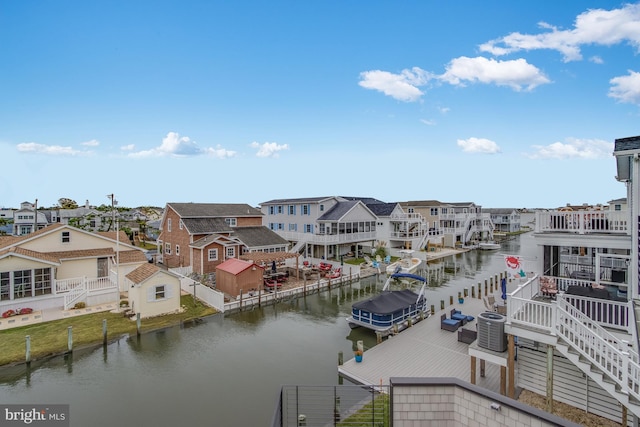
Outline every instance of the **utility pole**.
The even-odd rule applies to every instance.
[[[36,197],[35,201],[34,210],[34,221],[33,232],[36,232],[37,230],[37,208],[38,200]]]
[[[116,239],[116,274],[117,296],[117,305],[116,310],[119,311],[120,309],[120,286],[119,263],[120,265],[119,256],[119,224],[116,223],[116,213],[115,206],[119,203],[115,200],[115,196],[112,192],[112,194],[106,196],[111,199],[112,219],[112,227],[115,223]]]

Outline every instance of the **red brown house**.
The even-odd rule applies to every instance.
[[[261,211],[246,204],[184,203],[168,203],[165,208],[160,227],[161,231],[158,240],[159,251],[162,255],[162,261],[167,268],[184,267],[191,267],[194,273],[202,274],[213,273],[218,265],[228,259],[237,258],[244,254],[254,252],[270,252],[287,251],[289,242],[262,224],[262,215]]]

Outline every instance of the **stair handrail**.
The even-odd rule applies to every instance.
[[[592,320],[576,307],[570,304],[563,298],[560,295],[557,299],[558,307],[563,309],[565,313],[585,326],[589,326],[591,330],[609,344],[615,343],[617,348],[620,350],[628,353],[632,361],[640,364],[640,357],[637,351],[628,346],[633,343],[628,343],[613,334],[599,324],[599,323]]]
[[[632,395],[635,399],[640,400],[640,393],[636,390],[640,390],[640,363],[632,361],[629,351],[620,350],[595,333],[591,328],[587,327],[562,306],[558,305],[557,310],[559,314],[556,323],[556,334],[573,349],[619,386],[623,394]],[[582,345],[576,344],[576,338]]]

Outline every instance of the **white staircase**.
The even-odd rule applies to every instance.
[[[556,346],[557,351],[569,360],[595,382],[636,416],[640,417],[640,360],[637,351],[633,349],[633,344],[620,339],[609,332],[571,305],[565,302],[558,305],[558,318],[556,324],[556,332],[558,339]]]
[[[85,300],[87,293],[87,291],[84,286],[78,286],[68,292],[64,295],[64,310],[68,310],[74,306],[76,302]]]

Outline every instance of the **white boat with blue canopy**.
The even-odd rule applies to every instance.
[[[351,328],[364,327],[378,332],[387,333],[399,331],[418,321],[428,317],[430,313],[427,309],[426,286],[426,278],[418,275],[407,273],[395,273],[390,275],[380,294],[368,299],[353,304],[351,316],[346,319]],[[407,282],[418,282],[422,284],[418,293],[408,288],[397,290],[390,290],[391,285],[396,281]]]

